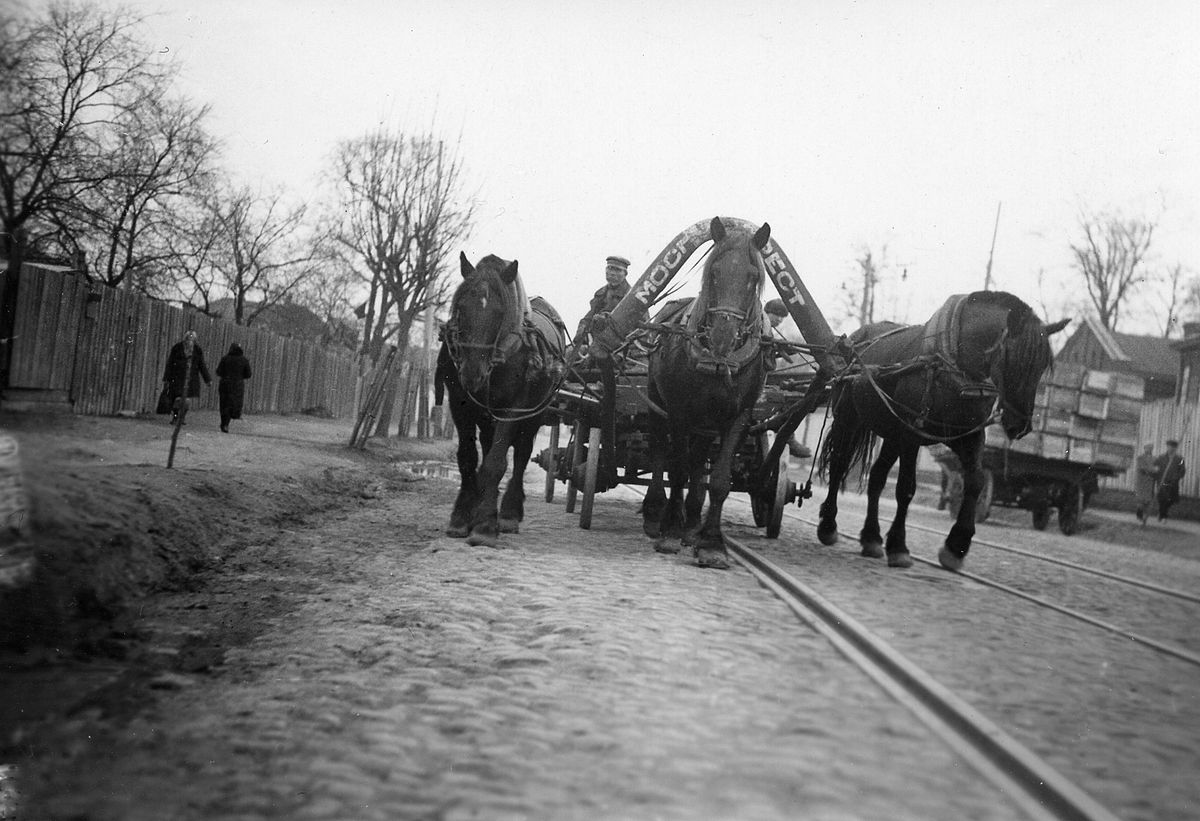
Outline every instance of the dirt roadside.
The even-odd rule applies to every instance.
[[[20,478],[28,503],[25,536],[0,547],[0,763],[49,751],[31,745],[39,730],[88,708],[114,716],[144,706],[148,689],[170,688],[170,675],[217,665],[225,651],[252,638],[270,616],[288,607],[288,590],[259,595],[254,564],[270,560],[268,548],[281,532],[387,497],[410,497],[414,516],[419,518],[427,494],[445,495],[407,467],[411,462],[454,460],[451,442],[372,439],[364,451],[348,449],[352,422],[300,416],[254,416],[233,424],[230,435],[220,433],[216,412],[191,413],[179,439],[173,468],[166,469],[172,427],[162,418],[117,418],[0,414],[0,432],[12,436],[19,445]],[[223,594],[217,601],[201,595],[172,636],[148,634],[139,624],[139,611],[150,599],[211,589],[218,581]]]

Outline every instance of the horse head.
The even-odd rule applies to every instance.
[[[1002,292],[982,292],[1001,314],[1001,325],[995,342],[985,351],[990,365],[990,374],[1000,393],[1001,424],[1009,439],[1018,439],[1031,431],[1038,384],[1042,375],[1052,362],[1053,357],[1049,342],[1050,336],[1064,329],[1069,322],[1069,318],[1047,324],[1042,322],[1028,305],[1015,296]]]
[[[460,253],[460,262],[463,279],[453,297],[445,336],[450,355],[455,364],[461,384],[470,393],[481,393],[486,390],[492,370],[504,361],[510,351],[510,341],[519,344],[518,332],[523,313],[513,286],[518,274],[518,263],[490,255],[483,257],[477,266],[472,266],[465,254]]]
[[[697,305],[699,316],[698,329],[707,349],[717,358],[725,357],[751,334],[758,334],[761,321],[760,299],[764,276],[759,254],[769,241],[771,227],[765,223],[752,235],[741,231],[729,232],[718,216],[710,222],[710,234],[714,243],[703,270],[701,292]]]

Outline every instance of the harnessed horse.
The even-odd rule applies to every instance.
[[[450,318],[443,329],[435,379],[435,403],[441,405],[444,391],[449,393],[450,410],[458,435],[457,459],[461,482],[446,534],[466,538],[469,544],[497,546],[499,532],[518,533],[524,510],[523,477],[545,410],[563,379],[567,329],[553,307],[539,296],[527,301],[518,274],[518,263],[488,254],[475,267],[460,253],[462,280],[452,299]],[[513,472],[498,508],[499,484],[507,469],[508,448],[513,447]],[[483,451],[482,467],[476,440]]]
[[[721,529],[721,512],[731,486],[733,458],[745,438],[752,411],[764,385],[766,373],[761,302],[765,273],[760,253],[769,240],[770,226],[765,224],[752,234],[744,230],[729,231],[718,217],[708,226],[713,244],[703,269],[699,294],[688,308],[671,318],[661,311],[655,320],[673,328],[660,333],[649,355],[649,400],[654,410],[650,423],[650,456],[653,474],[643,506],[644,532],[655,540],[659,552],[677,552],[680,547],[666,543],[667,536],[683,535],[683,544],[693,546],[698,566],[728,569],[729,561]],[[719,438],[719,449],[712,461],[708,484],[709,508],[701,524],[704,496],[701,480],[713,444]],[[664,490],[664,468],[670,475],[670,498]]]
[[[863,327],[850,336],[863,371],[835,386],[830,402],[834,420],[820,453],[819,470],[828,474],[828,494],[819,511],[818,538],[826,546],[837,542],[837,497],[848,470],[857,462],[864,472],[877,437],[883,441],[868,475],[868,508],[859,539],[864,556],[879,558],[885,553],[878,522],[878,502],[892,465],[901,462],[896,483],[897,510],[885,541],[889,567],[908,567],[913,563],[905,542],[906,513],[916,488],[916,461],[920,447],[944,442],[958,457],[963,466],[964,490],[958,516],[939,552],[939,562],[948,569],[960,570],[974,535],[976,502],[984,479],[980,459],[987,425],[998,417],[1007,436],[1015,440],[1030,431],[1038,380],[1053,360],[1047,337],[1063,329],[1068,319],[1045,325],[1023,301],[1009,293],[984,291],[952,297],[925,325],[907,326],[881,322]]]

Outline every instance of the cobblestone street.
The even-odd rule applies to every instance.
[[[138,601],[125,651],[80,661],[33,656],[16,665],[27,719],[68,673],[81,692],[65,711],[23,724],[6,738],[10,755],[1,774],[22,810],[4,821],[211,819],[1010,819],[1017,811],[930,732],[743,571],[700,571],[688,554],[657,555],[640,534],[636,492],[622,486],[597,499],[592,529],[582,531],[562,501],[542,502],[542,472],[529,471],[526,522],[496,550],[441,536],[456,483],[448,478],[421,479],[387,461],[362,463],[345,449],[340,426],[258,419],[244,436],[221,438],[200,419],[188,439],[186,471],[144,467],[163,435],[156,425],[87,422],[82,433],[110,460],[117,436],[133,437],[128,464],[50,471],[91,487],[96,476],[170,489],[172,495],[224,505],[251,486],[283,498],[261,512],[234,514],[251,538],[214,537],[208,568],[188,583]],[[969,580],[922,566],[897,572],[857,556],[851,541],[826,549],[813,541],[811,526],[789,519],[779,541],[760,539],[737,502],[729,508],[731,535],[748,536],[770,559],[784,563],[1028,744],[1126,819],[1188,815],[1195,795],[1180,774],[1195,769],[1196,690],[1175,662],[1155,661],[1129,642],[1024,612]],[[1194,589],[1200,565],[1190,558],[1055,534],[1033,534],[1022,521],[1014,535],[1066,558],[1127,564],[1156,582]],[[1176,612],[1159,610],[1166,618],[1139,623],[1164,639],[1186,643],[1192,638]],[[1004,572],[1011,559],[979,546],[970,565],[981,572]],[[215,478],[231,462],[247,465],[243,491]],[[1113,595],[1089,582],[1069,588],[1080,601]],[[862,500],[845,496],[845,530],[854,529]],[[64,458],[89,459],[91,450],[63,441]],[[933,553],[938,537],[914,537],[914,553]],[[1052,591],[1058,571],[1037,570],[1035,579]],[[1000,512],[981,537],[1004,538]],[[1114,597],[1100,603],[1116,615],[1125,604]]]
[[[51,818],[129,819],[198,818],[577,818],[850,819],[1009,818],[1012,812],[904,711],[882,700],[876,688],[742,572],[701,572],[684,556],[660,556],[628,533],[629,506],[606,510],[590,532],[565,529],[562,506],[531,501],[522,534],[505,539],[511,549],[476,548],[434,535],[448,508],[442,503],[424,511],[425,525],[384,501],[311,531],[288,533],[261,551],[249,587],[267,597],[287,574],[308,574],[311,587],[212,672],[160,677],[157,704],[120,728],[78,717],[76,743],[41,797]],[[148,615],[150,628],[167,637],[203,596],[185,596]]]

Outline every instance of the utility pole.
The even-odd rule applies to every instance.
[[[997,212],[996,216],[992,242],[986,267],[984,287],[983,290],[990,290],[991,286],[991,275],[994,251],[996,240],[1002,202],[998,202]]]

